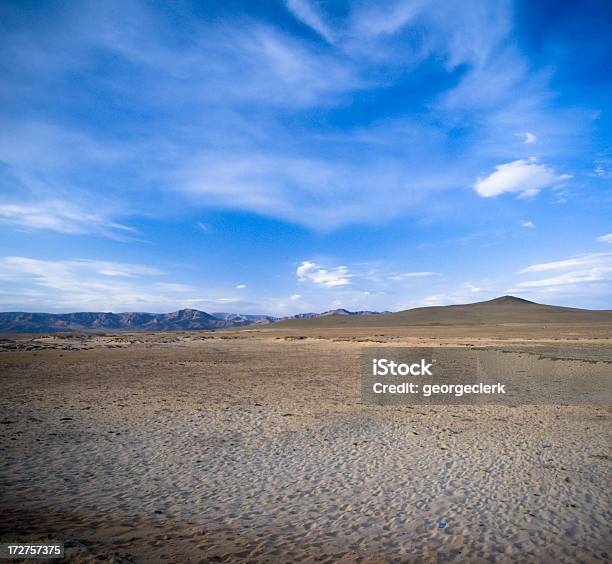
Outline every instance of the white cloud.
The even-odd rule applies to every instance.
[[[603,235],[597,238],[598,241],[601,242],[611,243],[612,245],[612,233],[604,235]]]
[[[43,260],[20,256],[0,257],[0,310],[15,310],[64,312],[73,311],[170,311],[186,307],[202,306],[214,311],[221,302],[215,299],[202,299],[203,290],[186,284],[163,280],[167,275],[158,269],[142,264],[81,259],[59,260]]]
[[[350,63],[333,54],[312,49],[304,42],[281,29],[245,15],[229,20],[221,18],[217,21],[213,18],[196,27],[193,34],[178,47],[164,40],[164,36],[176,36],[170,22],[151,10],[141,4],[131,19],[126,17],[127,9],[123,9],[120,18],[104,5],[100,9],[101,13],[96,26],[86,30],[90,35],[83,41],[88,41],[91,47],[108,50],[125,59],[138,68],[144,69],[164,78],[162,85],[149,95],[161,95],[165,102],[168,96],[195,101],[204,99],[217,103],[244,101],[291,107],[316,103],[356,85],[356,78]],[[331,38],[332,34],[319,14],[306,0],[287,3],[293,14],[320,34]],[[189,78],[189,87],[185,86],[185,78]],[[153,22],[161,23],[161,29]]]
[[[612,147],[610,147],[598,153],[596,158],[593,164],[593,170],[591,175],[603,179],[612,179]]]
[[[593,169],[592,174],[592,175],[603,179],[607,179],[612,178],[612,171],[608,168],[601,164],[596,164]]]
[[[290,299],[292,301],[296,301],[301,299],[303,295],[295,293],[297,294],[291,294]]]
[[[408,272],[397,274],[390,276],[390,279],[394,281],[400,281],[405,279],[414,278],[418,278],[434,276],[438,275],[440,273],[428,271],[418,271],[416,272]]]
[[[263,153],[255,149],[247,152],[234,150],[230,152],[212,150],[187,159],[182,167],[171,175],[173,186],[196,203],[216,208],[245,210],[322,230],[327,230],[353,223],[379,223],[415,207],[426,198],[429,192],[448,189],[449,183],[458,181],[447,170],[431,172],[423,163],[410,168],[402,161],[388,157],[373,158],[366,156],[356,159],[348,158],[340,162],[327,155],[313,156],[289,156],[281,152]]]
[[[524,141],[522,141],[526,144],[535,144],[537,140],[537,139],[536,135],[530,132],[526,132],[522,135],[524,136]]]
[[[357,76],[351,64],[335,56],[311,49],[290,36],[272,28],[256,25],[236,35],[236,29],[226,30],[231,32],[236,45],[233,50],[239,56],[234,60],[227,58],[228,50],[219,50],[219,45],[210,45],[214,59],[208,62],[216,68],[222,69],[229,64],[237,72],[245,73],[244,81],[227,80],[226,69],[219,78],[218,87],[227,90],[227,94],[238,100],[242,99],[280,106],[306,106],[333,103],[335,98],[341,93],[362,87],[364,83]],[[219,41],[224,45],[224,38],[218,37]],[[251,88],[243,88],[245,81]]]
[[[568,259],[543,263],[535,264],[525,268],[520,271],[521,274],[556,270],[563,270],[585,266],[607,264],[612,258],[612,253],[606,253],[594,253],[581,255]]]
[[[105,261],[99,261],[83,259],[64,261],[65,265],[78,269],[89,270],[97,274],[112,277],[126,277],[149,276],[164,275],[165,273],[158,269],[144,265]]]
[[[310,261],[304,261],[295,269],[299,282],[309,281],[326,287],[333,287],[349,285],[351,275],[346,266],[339,266],[328,270]]]
[[[582,297],[590,293],[592,287],[607,287],[612,280],[612,253],[591,253],[570,258],[564,260],[535,264],[521,270],[521,274],[562,271],[559,275],[543,278],[523,281],[515,285],[518,290],[529,289],[546,295],[550,294],[567,293]]]
[[[532,229],[536,227],[536,226],[532,221],[528,220],[521,220],[520,222],[521,226],[525,228]]]
[[[13,269],[17,272],[28,272],[45,280],[52,286],[60,283],[60,277],[56,278],[53,274],[71,271],[77,271],[94,275],[95,274],[113,278],[118,277],[126,277],[162,275],[165,273],[158,269],[144,265],[127,263],[84,259],[76,259],[60,261],[53,261],[33,259],[25,257],[10,256],[3,259],[4,266]]]
[[[612,265],[607,267],[595,267],[587,269],[565,273],[558,276],[544,279],[522,282],[516,285],[520,288],[525,288],[548,287],[579,284],[593,282],[598,282],[611,279],[612,273]]]
[[[487,177],[478,179],[473,188],[481,197],[494,197],[506,193],[517,193],[522,197],[530,197],[535,195],[542,189],[556,185],[572,176],[567,175],[557,175],[553,168],[542,164],[538,164],[537,159],[533,157],[528,159],[521,159],[508,163],[496,166],[496,170]]]
[[[313,29],[329,43],[334,43],[334,35],[332,31],[323,19],[321,15],[308,0],[286,0],[286,4],[288,8],[298,20],[302,21],[306,25]]]
[[[247,288],[247,285],[245,284],[239,284],[234,287],[237,289],[243,289]]]
[[[0,223],[6,223],[23,229],[34,230],[49,230],[67,234],[94,234],[119,239],[125,239],[127,233],[134,233],[136,229],[114,222],[99,214],[84,211],[72,204],[62,201],[47,201],[42,203],[25,205],[19,204],[0,204]]]
[[[392,35],[396,33],[413,21],[423,11],[424,3],[420,0],[409,2],[400,0],[386,3],[387,4],[377,3],[372,6],[362,6],[353,12],[351,18],[351,24],[352,32],[358,37],[368,37],[375,38],[379,36]]]

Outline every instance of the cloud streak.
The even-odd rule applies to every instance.
[[[124,240],[137,232],[134,228],[112,221],[101,215],[84,211],[75,206],[63,201],[49,201],[35,205],[0,204],[0,222],[28,230],[48,230],[66,234],[90,234],[103,236],[116,239]]]
[[[312,29],[328,42],[334,44],[334,35],[332,31],[324,20],[320,13],[316,10],[312,3],[307,0],[286,0],[286,5],[296,18]]]
[[[548,277],[522,281],[516,284],[515,288],[519,291],[534,291],[539,295],[561,294],[565,293],[584,296],[593,293],[606,293],[612,283],[612,252],[585,254],[562,260],[531,265],[521,270],[519,274],[549,273],[554,272],[559,274]]]
[[[0,311],[21,310],[58,312],[79,311],[170,311],[185,307],[204,307],[213,311],[228,299],[240,305],[245,303],[235,297],[227,298],[221,293],[167,280],[167,274],[157,268],[142,264],[84,259],[56,260],[44,260],[21,256],[8,256],[0,258]]]

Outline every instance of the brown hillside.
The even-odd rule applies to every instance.
[[[539,304],[511,296],[504,296],[492,300],[468,304],[444,306],[423,307],[392,313],[356,316],[335,315],[314,318],[285,320],[272,324],[276,328],[296,328],[367,327],[386,327],[448,325],[485,325],[523,323],[535,324],[560,323],[612,323],[612,310],[590,310]]]

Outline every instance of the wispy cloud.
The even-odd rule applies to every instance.
[[[593,163],[593,169],[591,175],[601,179],[612,179],[612,147],[610,147],[600,152],[597,155],[597,157]]]
[[[286,0],[286,4],[288,8],[294,15],[298,19],[313,30],[330,43],[334,43],[334,34],[321,15],[309,0]]]
[[[58,261],[39,260],[25,257],[10,256],[3,259],[3,264],[5,268],[4,274],[9,276],[12,268],[15,273],[26,272],[39,277],[40,281],[54,287],[62,287],[61,276],[57,276],[58,273],[79,271],[85,273],[101,275],[105,277],[124,277],[160,275],[165,273],[156,268],[144,265],[118,262],[81,259]]]
[[[426,174],[421,167],[408,168],[400,160],[384,157],[373,161],[366,157],[362,159],[346,159],[340,162],[325,156],[297,157],[283,154],[235,151],[231,153],[212,150],[186,161],[183,167],[172,176],[173,186],[195,202],[217,208],[245,210],[307,226],[315,229],[328,230],[354,223],[377,223],[396,216],[408,207],[424,200],[429,192],[446,189],[452,180],[446,171],[436,175]],[[377,186],[375,194],[371,186]]]
[[[531,229],[534,229],[536,226],[532,221],[528,220],[522,220],[521,219],[520,224],[523,228]]]
[[[137,233],[135,229],[113,221],[101,215],[84,211],[73,205],[62,201],[50,201],[42,203],[28,205],[8,204],[0,204],[0,223],[9,224],[21,228],[31,230],[49,230],[67,234],[91,234],[104,236],[117,239],[126,239],[131,234]]]
[[[544,279],[522,282],[517,285],[518,288],[537,288],[542,287],[549,288],[568,285],[573,285],[610,280],[612,277],[612,264],[607,267],[595,267],[583,270],[569,272],[553,277]]]
[[[562,260],[536,264],[526,267],[519,272],[524,275],[545,272],[560,272],[552,276],[522,281],[516,284],[515,288],[520,291],[534,291],[538,295],[567,294],[583,297],[594,292],[599,293],[606,292],[612,283],[612,252],[585,254]]]
[[[604,235],[598,237],[597,240],[600,242],[611,243],[612,245],[612,233]]]
[[[401,0],[394,0],[389,2],[382,2],[371,5],[366,5],[358,6],[356,10],[351,14],[351,23],[350,28],[355,35],[363,37],[377,38],[381,36],[387,36],[395,34],[408,24],[414,21],[423,10],[424,6],[424,2],[420,1],[409,2]]]
[[[212,290],[197,289],[188,284],[167,280],[167,274],[157,268],[141,264],[83,259],[59,260],[44,260],[20,256],[8,256],[0,259],[0,310],[57,311],[169,311],[198,304],[214,309],[221,302]],[[208,293],[211,298],[201,298]]]
[[[44,229],[72,235],[91,234],[118,239],[135,240],[136,229],[115,218],[134,214],[134,208],[125,202],[131,194],[123,190],[116,190],[115,181],[120,187],[131,175],[126,171],[134,164],[131,158],[145,147],[139,143],[129,144],[123,141],[100,140],[94,135],[86,134],[74,128],[40,121],[16,122],[12,119],[3,121],[4,126],[0,133],[0,191],[4,193],[0,205],[0,222],[24,229]],[[123,180],[117,181],[119,175]]]
[[[390,275],[390,280],[399,281],[414,278],[420,278],[434,276],[438,275],[439,273],[428,271],[418,271],[414,272],[407,272],[396,274]]]
[[[117,102],[119,107],[136,107],[155,119],[126,121],[103,128],[94,121],[75,127],[41,121],[7,129],[0,137],[0,157],[22,181],[27,175],[30,192],[47,200],[61,190],[63,199],[86,194],[84,209],[91,211],[121,206],[125,216],[143,211],[163,217],[187,202],[192,206],[249,211],[317,229],[332,229],[356,223],[382,222],[403,215],[430,213],[436,193],[461,189],[482,165],[469,153],[484,154],[475,139],[487,138],[499,153],[508,130],[538,114],[539,123],[554,121],[539,103],[548,89],[542,80],[531,81],[520,52],[507,47],[513,16],[505,4],[449,3],[443,11],[434,3],[401,0],[351,5],[344,16],[332,15],[325,5],[307,0],[286,0],[292,14],[328,41],[326,45],[302,38],[270,22],[244,15],[198,21],[198,25],[174,29],[163,13],[148,3],[134,2],[128,8],[112,2],[87,5],[87,18],[76,5],[65,6],[63,14],[45,33],[17,32],[5,38],[7,50],[17,55],[27,80],[52,80],[42,69],[53,68],[53,75],[69,79],[75,69],[90,69],[108,54],[123,63],[113,65],[98,85],[99,98]],[[409,103],[423,106],[423,113],[407,128],[403,115],[370,122],[353,130],[325,120],[303,121],[299,113],[308,108],[328,113],[362,92],[374,93],[410,79],[410,73],[420,65],[439,65],[441,88]],[[479,133],[454,141],[449,131],[476,129]],[[511,93],[520,87],[528,103],[519,107]],[[461,67],[456,80],[449,75]],[[141,193],[154,193],[154,197],[142,198]],[[176,5],[178,14],[188,8]]]
[[[496,166],[496,171],[484,178],[479,178],[473,187],[481,197],[494,197],[506,193],[517,193],[522,197],[531,197],[537,195],[542,189],[556,185],[572,177],[566,174],[558,175],[553,168],[543,164],[538,164],[534,157],[527,159],[521,159],[508,163]]]
[[[212,227],[208,224],[200,221],[196,223],[196,227],[200,230],[206,232],[208,232],[212,230]]]
[[[536,264],[528,266],[520,271],[521,274],[537,272],[541,272],[555,270],[562,270],[585,266],[607,264],[612,258],[612,253],[605,252],[607,253],[594,253],[579,255],[573,258]]]

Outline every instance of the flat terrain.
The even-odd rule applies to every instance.
[[[321,561],[477,561],[608,562],[612,554],[612,508],[611,477],[612,412],[608,406],[418,406],[380,407],[360,404],[359,353],[362,346],[399,346],[566,347],[571,357],[611,362],[612,333],[606,325],[579,324],[554,326],[499,324],[486,327],[384,327],[359,329],[257,327],[233,332],[4,337],[0,342],[0,455],[0,537],[4,540],[65,540],[69,559],[76,562]]]

